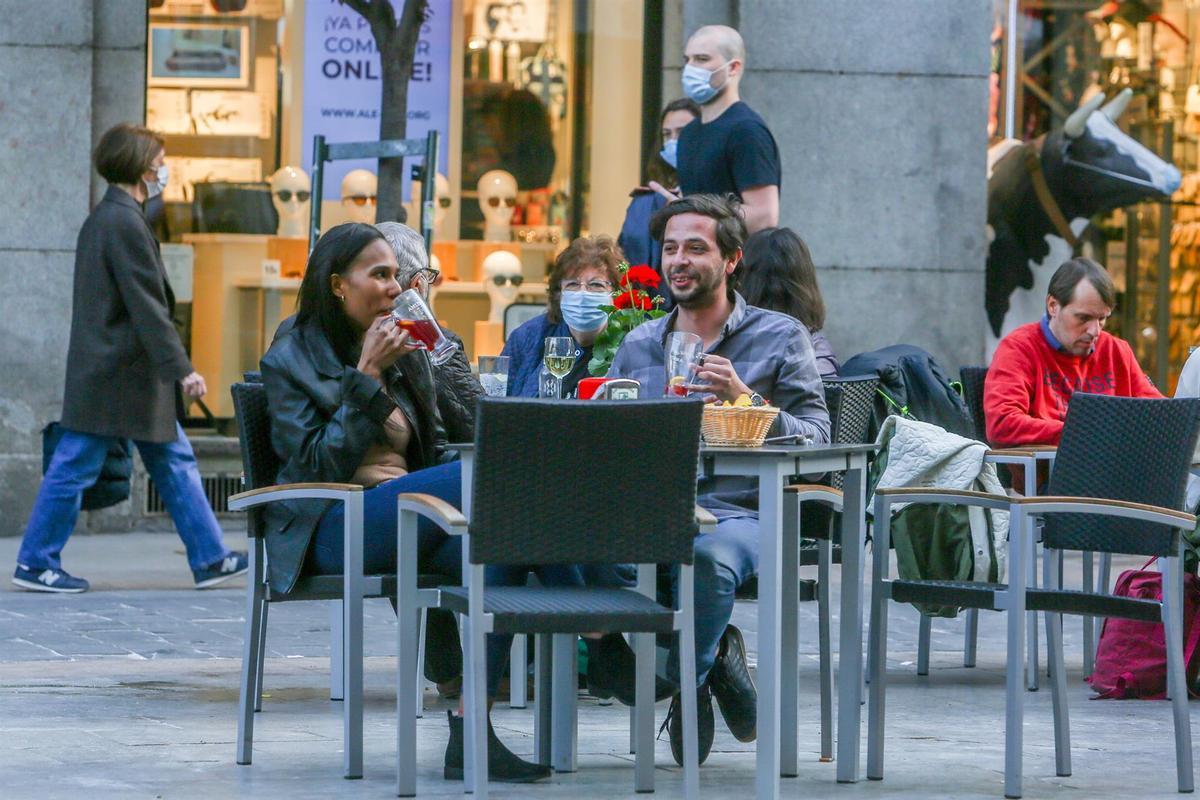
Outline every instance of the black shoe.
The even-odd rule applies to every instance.
[[[710,672],[709,681],[714,698],[731,733],[739,742],[750,742],[756,740],[757,712],[757,689],[750,675],[746,658],[744,641],[740,631],[732,625],[728,625],[720,641],[717,657]]]
[[[462,653],[457,624],[453,613],[443,609],[428,609],[426,623],[425,658],[423,669],[425,678],[435,684],[446,684],[462,676]]]
[[[711,693],[707,683],[697,689],[697,734],[699,750],[698,757],[698,764],[703,764],[709,755],[713,744],[715,727]],[[673,696],[666,719],[659,731],[660,736],[664,727],[668,730],[671,753],[677,765],[683,766],[683,721],[680,693]]]
[[[631,647],[620,634],[613,633],[603,636],[600,640],[586,639],[588,650],[588,664],[585,685],[592,696],[602,700],[614,698],[626,706],[634,706],[636,701],[636,657]],[[655,702],[669,698],[676,691],[673,684],[656,675],[655,680]]]
[[[525,761],[510,751],[496,736],[489,715],[488,722],[488,771],[489,781],[505,783],[529,783],[544,779],[551,775],[550,767]],[[444,758],[444,779],[449,780],[462,780],[464,772],[464,731],[463,718],[455,716],[447,709],[450,731],[450,736]]]

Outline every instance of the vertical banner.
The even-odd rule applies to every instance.
[[[303,120],[303,166],[312,174],[312,137],[323,134],[330,143],[379,140],[382,73],[379,55],[368,22],[356,12],[335,0],[307,0],[305,4]],[[429,0],[429,16],[424,24],[415,51],[413,69],[408,91],[407,138],[422,138],[433,128],[441,133],[439,164],[448,164],[452,0]],[[377,172],[378,164],[375,160],[333,161],[326,164],[323,200],[338,200],[343,176],[354,168]],[[409,170],[405,170],[404,196],[408,199],[410,190]],[[392,0],[398,19],[405,0]]]

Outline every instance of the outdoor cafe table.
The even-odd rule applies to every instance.
[[[852,445],[770,445],[757,448],[701,446],[701,456],[706,474],[757,477],[759,488],[760,549],[758,583],[757,751],[756,796],[760,800],[778,798],[781,769],[781,718],[786,715],[790,731],[787,775],[796,775],[795,702],[798,643],[793,632],[784,639],[781,621],[783,589],[797,584],[798,558],[785,558],[783,544],[783,490],[793,476],[844,471],[841,554],[842,568],[839,646],[837,780],[844,783],[858,781],[861,708],[863,624],[861,566],[864,559],[866,474],[869,456],[877,449],[871,444]],[[463,514],[470,520],[474,448],[473,444],[456,444],[449,447],[459,452],[462,460]],[[788,680],[781,680],[786,665]]]

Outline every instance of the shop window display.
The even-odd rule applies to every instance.
[[[191,303],[180,304],[185,344],[212,388],[208,403],[219,419],[233,416],[227,386],[258,363],[280,320],[292,313],[306,258],[311,203],[320,203],[322,228],[352,219],[374,222],[378,209],[377,162],[344,162],[324,179],[325,197],[313,197],[309,162],[315,132],[335,143],[377,138],[379,103],[370,99],[381,72],[370,29],[351,8],[322,0],[147,0],[146,125],[165,134],[170,181],[155,210],[161,240],[190,255]],[[428,0],[439,23],[421,31],[409,95],[409,136],[423,136],[427,127],[440,131],[443,144],[438,166],[432,261],[442,274],[433,298],[435,314],[463,337],[469,357],[500,352],[503,327],[493,323],[498,288],[504,301],[543,302],[546,272],[557,251],[599,219],[599,232],[616,233],[642,160],[640,151],[642,4],[636,0]],[[415,225],[419,210],[406,191],[409,222]],[[597,58],[609,58],[609,67],[594,67]],[[604,144],[603,157],[592,157],[598,143]]]

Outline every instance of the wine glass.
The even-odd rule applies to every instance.
[[[544,363],[548,371],[557,378],[556,397],[562,399],[563,380],[575,366],[575,350],[576,346],[573,337],[547,337],[544,342]]]
[[[401,293],[394,302],[392,315],[401,329],[408,331],[413,340],[419,343],[429,352],[433,364],[440,367],[454,354],[457,344],[445,336],[429,308],[419,293],[410,288]]]

